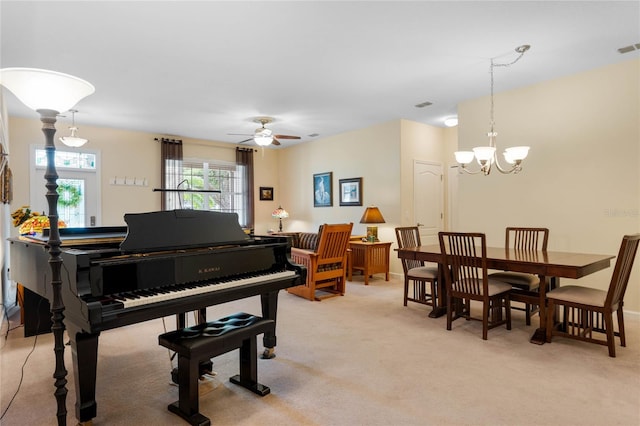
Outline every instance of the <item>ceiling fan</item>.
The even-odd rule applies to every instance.
[[[253,135],[243,134],[229,134],[232,135],[239,135],[252,136],[251,138],[238,142],[240,144],[254,140],[258,145],[265,146],[272,144],[277,146],[282,144],[278,139],[300,139],[300,136],[273,134],[272,130],[265,128],[265,124],[273,123],[273,118],[267,117],[258,117],[252,120],[257,123],[261,124],[261,127],[256,129]]]

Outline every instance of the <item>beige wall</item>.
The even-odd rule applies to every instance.
[[[549,250],[611,254],[616,255],[623,235],[640,232],[640,171],[639,90],[640,60],[633,60],[503,93],[498,93],[495,98],[495,115],[499,150],[509,146],[528,145],[532,147],[521,174],[504,176],[494,171],[488,177],[463,175],[458,178],[458,208],[456,212],[460,230],[486,232],[489,245],[502,245],[505,227],[509,225],[545,226],[550,229]],[[465,149],[485,143],[488,124],[488,97],[459,104],[459,145]],[[627,310],[640,311],[640,268],[637,260],[625,300]],[[611,268],[578,280],[580,284],[590,285],[605,289],[608,285],[612,272]]]
[[[400,175],[400,121],[394,121],[350,132],[291,147],[281,151],[279,158],[279,184],[283,205],[291,215],[284,227],[289,230],[317,230],[318,226],[325,223],[354,222],[353,234],[366,234],[366,225],[358,223],[367,205],[377,205],[387,222],[379,227],[379,238],[388,241],[395,240],[393,228],[400,220],[400,193],[399,189]],[[333,172],[333,207],[313,207],[313,173]],[[340,179],[352,178],[363,177],[363,206],[339,206],[338,187]]]
[[[146,212],[160,209],[160,193],[151,191],[160,187],[160,145],[155,139],[164,135],[81,125],[80,135],[89,138],[86,148],[100,153],[102,226],[124,225],[124,213]],[[44,136],[41,130],[41,123],[37,117],[30,119],[11,117],[9,121],[10,141],[10,164],[13,174],[14,197],[11,206],[11,212],[23,205],[29,205],[29,148],[31,144],[44,146]],[[268,218],[273,207],[258,203],[257,182],[266,182],[264,186],[277,181],[276,154],[271,150],[265,150],[264,155],[259,151],[255,152],[256,202],[256,212],[257,228],[266,228]],[[235,146],[211,141],[182,138],[184,158],[216,159],[235,162]],[[112,185],[111,178],[124,176],[148,179],[148,186],[134,186]],[[56,138],[67,133],[67,123],[58,121]],[[58,148],[63,149],[61,143],[57,143]],[[16,230],[12,228],[10,232],[16,234]]]
[[[640,232],[640,132],[639,127],[640,61],[635,60],[496,95],[496,120],[499,147],[530,145],[531,151],[522,174],[505,176],[494,173],[486,177],[445,173],[446,205],[454,205],[448,229],[456,230],[479,230],[487,234],[489,244],[501,246],[506,225],[539,225],[551,228],[550,249],[616,254],[623,234]],[[358,223],[366,205],[378,205],[387,221],[379,227],[380,240],[395,241],[394,227],[413,223],[413,159],[440,162],[446,172],[453,163],[453,153],[458,145],[466,149],[485,143],[488,124],[488,101],[487,97],[462,103],[459,107],[460,126],[456,129],[441,129],[405,120],[398,120],[278,150],[259,148],[255,155],[255,177],[256,233],[263,234],[279,225],[270,213],[281,204],[291,215],[284,222],[284,230],[313,231],[322,223],[354,222],[354,234],[365,234],[366,225]],[[100,150],[102,158],[102,225],[121,225],[124,213],[160,209],[159,194],[150,190],[159,186],[159,145],[152,139],[163,135],[81,126],[81,135],[90,138],[90,149]],[[9,119],[11,164],[14,175],[14,199],[10,211],[29,202],[28,144],[42,144],[44,139],[39,119]],[[221,143],[184,138],[186,157],[225,158],[233,162],[234,150]],[[313,208],[312,174],[333,171],[333,207]],[[362,177],[364,206],[360,207],[339,207],[338,179]],[[628,310],[640,312],[640,271],[636,266],[625,302]],[[147,177],[149,187],[122,187],[108,184],[112,176]],[[612,269],[580,279],[581,283],[606,288]],[[259,201],[259,186],[274,186],[274,201]],[[402,268],[393,252],[390,264],[393,272],[400,273]],[[58,123],[58,137],[66,130],[66,123]]]

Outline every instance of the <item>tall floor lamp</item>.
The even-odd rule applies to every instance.
[[[50,234],[48,239],[53,297],[51,306],[52,320],[52,332],[54,336],[54,350],[56,362],[54,376],[56,389],[54,393],[57,401],[57,419],[59,425],[66,425],[67,372],[64,363],[64,305],[61,293],[61,268],[60,247],[61,243],[58,226],[58,216],[57,205],[58,201],[57,184],[58,175],[55,166],[55,149],[54,138],[57,115],[70,109],[82,99],[95,91],[94,86],[83,80],[73,76],[53,71],[28,68],[0,68],[0,84],[13,93],[22,103],[39,113],[43,125],[42,129],[46,140],[45,149],[47,156],[47,164],[45,175],[49,213]]]

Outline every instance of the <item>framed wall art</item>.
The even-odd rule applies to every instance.
[[[359,178],[341,179],[339,181],[340,206],[362,206],[362,179],[360,176]]]
[[[327,172],[323,173],[313,174],[313,187],[314,207],[325,207],[332,206],[332,172]]]
[[[259,198],[260,200],[273,201],[274,193],[273,187],[260,187],[259,190]]]

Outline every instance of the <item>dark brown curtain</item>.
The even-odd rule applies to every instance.
[[[241,192],[245,196],[241,198],[244,205],[241,210],[244,217],[239,217],[240,225],[246,228],[254,228],[254,177],[253,162],[254,150],[250,148],[236,148],[236,165],[238,170],[242,175],[243,188],[240,188]]]
[[[161,187],[164,189],[177,189],[182,180],[182,169],[183,151],[182,140],[178,140],[162,138],[160,139],[161,147]],[[163,192],[161,203],[161,210],[171,210],[180,208],[180,193],[174,192]]]

